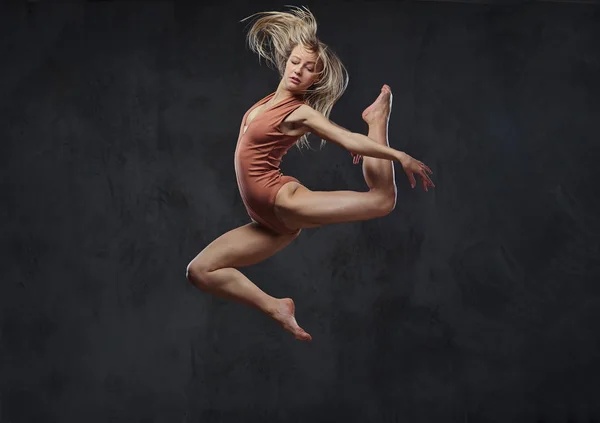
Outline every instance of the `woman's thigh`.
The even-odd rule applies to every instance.
[[[256,223],[253,222],[227,232],[214,240],[193,259],[188,266],[201,271],[211,271],[223,268],[234,267],[234,268],[248,266],[265,260],[288,245],[299,234],[283,235],[276,234]]]
[[[367,192],[349,191],[312,191],[297,182],[290,182],[282,187],[276,196],[275,207],[275,213],[284,224],[290,228],[307,228],[320,226],[328,224],[341,223],[373,219],[388,214],[394,209],[396,200],[396,190],[379,190],[373,189]]]

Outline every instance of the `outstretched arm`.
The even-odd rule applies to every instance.
[[[302,105],[289,115],[290,120],[305,127],[307,132],[311,132],[320,137],[337,144],[354,154],[364,156],[396,161],[400,162],[404,171],[408,177],[412,187],[414,187],[416,182],[413,174],[418,174],[423,180],[424,186],[435,186],[428,175],[433,173],[429,167],[420,161],[403,152],[378,143],[364,135],[352,132],[328,120],[324,115],[317,111],[306,105]]]
[[[364,156],[402,162],[406,160],[410,157],[406,153],[378,143],[364,135],[359,133],[352,132],[332,122],[319,112],[306,105],[302,105],[291,114],[290,118],[294,121],[306,127],[307,131],[336,144],[344,148],[352,153]]]

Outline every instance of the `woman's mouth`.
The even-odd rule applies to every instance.
[[[290,77],[290,79],[293,83],[298,84],[300,84],[300,80],[299,79],[294,77]]]

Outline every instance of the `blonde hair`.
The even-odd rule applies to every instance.
[[[246,39],[250,49],[266,60],[269,66],[277,68],[279,75],[283,77],[287,61],[293,49],[299,44],[317,56],[317,64],[320,68],[317,81],[305,92],[304,99],[305,103],[328,118],[334,105],[345,91],[349,80],[347,71],[340,59],[331,49],[317,38],[317,21],[307,7],[288,6],[292,9],[288,12],[265,11],[256,13],[242,20],[255,19],[248,31]],[[298,148],[305,146],[310,147],[306,133],[295,143]],[[325,144],[325,140],[321,140],[321,147]]]

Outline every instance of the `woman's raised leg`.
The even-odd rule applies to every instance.
[[[344,191],[312,191],[297,183],[288,183],[278,192],[275,209],[279,218],[290,228],[305,228],[319,226],[327,224],[366,220],[387,215],[394,209],[396,202],[396,188],[394,174],[393,161],[368,157],[363,157],[363,174],[369,188],[368,192]],[[363,113],[363,118],[369,126],[368,137],[376,142],[387,145],[388,124],[391,111],[392,94],[389,86],[384,85],[378,98]]]
[[[389,117],[391,113],[392,99],[392,94],[389,86],[384,85],[379,96],[376,101],[364,110],[362,114],[362,118],[369,126],[368,137],[376,142],[389,147],[388,138],[388,131]],[[392,191],[395,200],[397,191],[395,183],[395,177],[393,163],[392,161],[370,157],[363,157],[363,173],[366,182],[369,188],[383,190]]]
[[[297,237],[298,233],[290,235],[279,235],[272,232],[255,223],[251,223],[229,231],[212,242],[193,259],[187,266],[186,273],[187,278],[190,282],[203,291],[250,306],[264,312],[275,320],[285,329],[292,333],[299,340],[312,340],[311,336],[298,326],[294,316],[295,307],[292,299],[288,298],[278,299],[267,294],[253,283],[236,268],[252,265],[266,259],[282,249]]]

